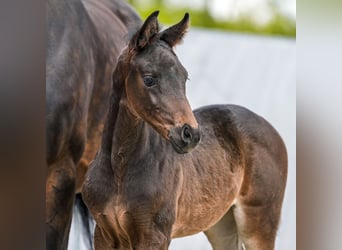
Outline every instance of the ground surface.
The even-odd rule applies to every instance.
[[[296,143],[295,139],[296,113],[296,45],[294,40],[276,38],[260,37],[195,29],[191,29],[184,40],[184,43],[176,48],[176,52],[184,66],[188,71],[190,80],[187,84],[187,95],[193,109],[205,105],[227,103],[242,105],[248,108],[267,119],[278,131],[283,138],[287,147],[289,159],[289,173],[281,223],[276,244],[276,250],[296,250],[296,244],[296,160]],[[173,240],[170,247],[171,250],[207,250],[212,249],[203,233],[192,236]],[[82,240],[75,237],[74,233],[78,230],[77,222],[73,222],[72,230],[69,250],[85,250],[81,245]]]

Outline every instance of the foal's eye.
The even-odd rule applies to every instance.
[[[155,85],[156,83],[157,85],[157,79],[149,75],[145,76],[143,78],[144,83],[147,87],[151,87]]]

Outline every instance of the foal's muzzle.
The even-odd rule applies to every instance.
[[[177,127],[171,130],[169,134],[169,137],[172,145],[174,149],[177,153],[183,153],[181,154],[187,153],[190,151],[199,143],[200,139],[200,132],[198,128],[192,128],[190,125],[186,124],[181,127]]]

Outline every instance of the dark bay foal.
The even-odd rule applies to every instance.
[[[85,201],[96,221],[95,238],[95,250],[121,249],[152,250],[167,249],[172,238],[185,236],[204,231],[215,250],[242,249],[242,242],[246,249],[265,250],[274,249],[275,239],[280,216],[287,175],[287,155],[283,141],[273,127],[262,118],[245,108],[232,105],[218,105],[204,107],[192,112],[185,94],[186,71],[179,61],[172,48],[181,41],[189,25],[189,17],[187,13],[181,22],[161,32],[159,30],[157,18],[158,12],[154,12],[148,18],[121,54],[113,78],[113,92],[110,104],[110,109],[104,131],[101,147],[89,169],[82,192]]]

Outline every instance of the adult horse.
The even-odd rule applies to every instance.
[[[173,47],[180,42],[187,29],[189,21],[188,14],[177,24],[159,33],[157,17],[158,12],[154,12],[147,19],[139,31],[135,34],[121,54],[113,78],[113,92],[108,116],[103,135],[101,147],[89,169],[82,191],[83,198],[96,221],[95,238],[95,250],[114,249],[157,250],[168,248],[171,238],[185,236],[204,231],[215,250],[232,249],[242,249],[242,242],[247,250],[274,250],[275,238],[280,216],[287,175],[287,155],[283,141],[273,127],[261,117],[243,107],[232,105],[218,105],[204,107],[192,112],[185,94],[186,71],[173,51]]]
[[[46,227],[47,232],[46,245],[47,249],[66,249],[72,214],[72,209],[75,192],[79,192],[90,160],[92,160],[98,148],[105,118],[108,111],[109,94],[111,90],[112,74],[117,61],[117,57],[126,42],[127,31],[136,29],[141,22],[139,16],[122,0],[100,0],[96,1],[86,0],[48,0],[47,5],[47,47],[46,70],[46,124],[47,150],[46,157],[47,165],[46,188]]]

